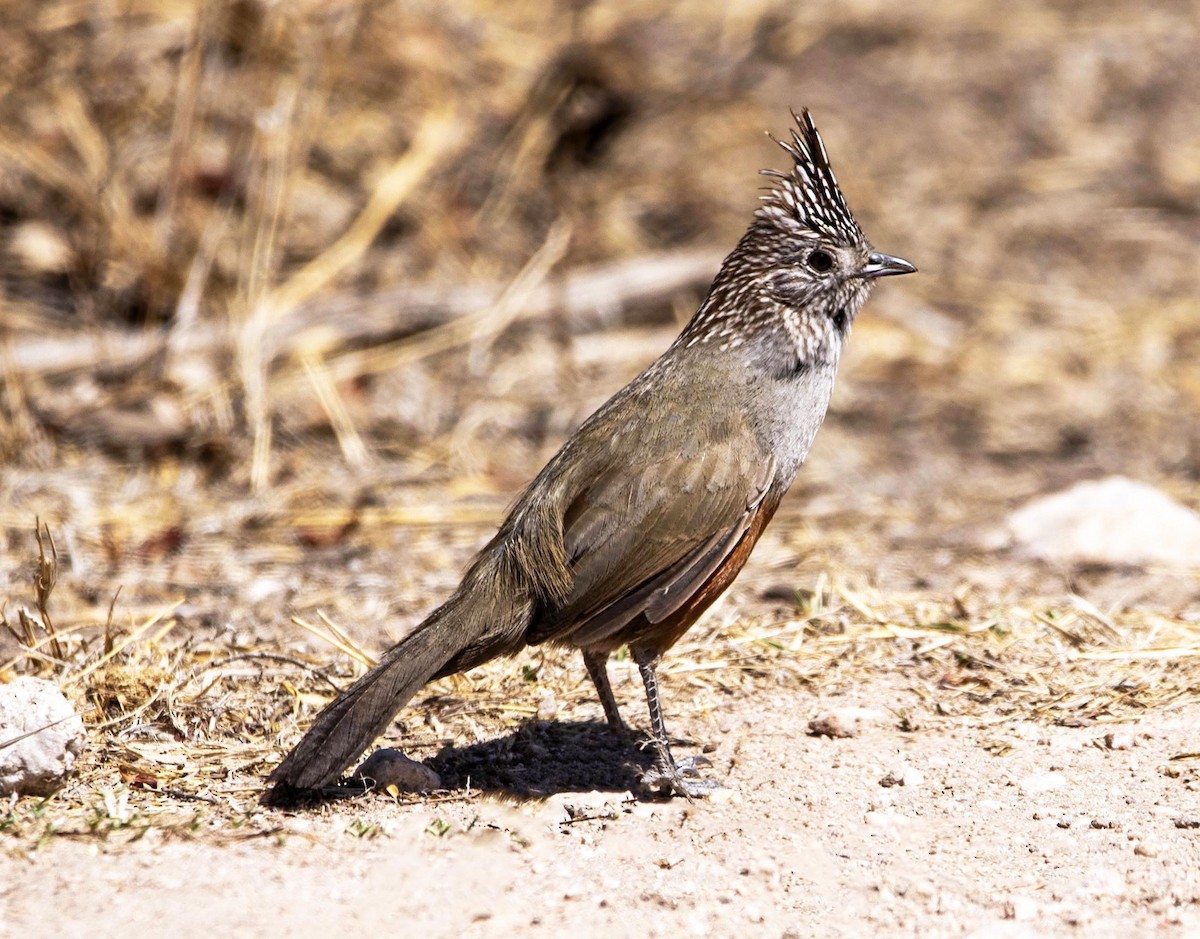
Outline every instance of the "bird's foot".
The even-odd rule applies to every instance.
[[[667,795],[677,795],[692,800],[705,797],[721,786],[716,780],[700,777],[698,767],[703,766],[711,766],[711,761],[702,756],[694,756],[666,764],[660,763],[645,773],[640,780],[642,786],[650,792]]]

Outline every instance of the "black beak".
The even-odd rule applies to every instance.
[[[867,263],[860,271],[860,277],[871,279],[881,277],[914,273],[918,270],[912,263],[901,258],[876,252],[870,255]]]

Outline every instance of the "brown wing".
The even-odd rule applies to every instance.
[[[564,640],[576,645],[601,645],[639,614],[656,623],[672,614],[704,583],[740,541],[774,478],[774,461],[747,445],[748,434],[729,432],[709,436],[703,448],[689,446],[645,460],[647,446],[639,455],[644,459],[633,465],[612,463],[569,501],[563,520],[564,543],[572,568],[572,586],[562,605],[545,613],[529,632],[529,641]]]

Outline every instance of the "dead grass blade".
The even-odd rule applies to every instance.
[[[155,643],[178,624],[175,619],[168,619],[171,613],[185,602],[186,598],[179,598],[168,606],[158,611],[107,652],[83,668],[64,677],[61,683],[65,688],[77,684],[142,639],[156,625],[163,624],[159,631],[151,638]]]
[[[367,447],[352,420],[342,398],[319,353],[312,351],[302,354],[303,366],[319,402],[334,432],[343,455],[348,465],[356,469],[362,469],[372,462]]]
[[[476,343],[474,351],[486,348],[506,327],[529,312],[524,302],[542,282],[564,255],[570,240],[570,227],[563,222],[552,226],[543,243],[518,274],[494,305],[391,344],[382,345],[365,352],[347,352],[331,358],[328,364],[335,377],[343,380],[358,376],[396,370],[407,364],[465,345]]]
[[[464,137],[463,129],[453,107],[438,107],[423,118],[408,149],[377,180],[366,205],[341,237],[264,298],[270,322],[282,318],[328,285],[361,258],[387,221],[436,166],[445,162]]]
[[[376,663],[375,658],[355,642],[329,620],[321,611],[317,612],[326,628],[322,630],[304,620],[300,617],[292,617],[291,621],[322,641],[327,643],[368,668],[373,667]]]

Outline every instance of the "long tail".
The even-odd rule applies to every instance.
[[[482,559],[468,573],[456,592],[418,627],[386,652],[380,662],[326,707],[307,732],[269,777],[278,791],[285,787],[297,790],[318,789],[330,784],[384,731],[394,716],[429,680],[462,671],[522,647],[534,606],[525,592],[487,559]]]

